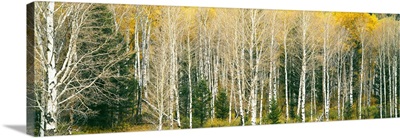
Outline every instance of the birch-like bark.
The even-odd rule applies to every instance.
[[[192,94],[192,84],[191,79],[192,81],[191,74],[191,52],[190,41],[190,37],[189,32],[190,34],[190,29],[188,29],[187,40],[187,50],[188,66],[188,70],[187,68],[188,72],[189,90],[189,128],[192,129],[193,125],[192,126],[193,121],[193,117],[192,104],[193,99]]]
[[[386,59],[384,54],[383,59],[383,63],[382,61],[383,67],[383,86],[384,94],[384,98],[383,103],[384,101],[384,108],[383,106],[384,112],[384,117],[387,117],[387,93],[386,80],[387,82],[386,77],[386,64],[385,66]]]
[[[393,64],[394,62],[393,67],[394,81],[393,85],[394,89],[393,87],[394,95],[394,117],[396,117],[397,119],[398,115],[398,110],[397,95],[397,86],[398,88],[397,81],[397,58],[395,55],[393,58]]]
[[[359,100],[359,119],[363,118],[362,117],[362,100],[364,80],[364,67],[365,49],[366,29],[365,24],[367,23],[360,22],[360,26],[358,26],[357,31],[358,31],[361,44],[361,61],[360,78],[360,83]]]
[[[301,30],[302,38],[301,36],[302,52],[302,59],[301,70],[299,90],[300,90],[299,94],[302,94],[298,96],[301,97],[301,100],[299,104],[301,104],[301,117],[303,124],[305,121],[305,105],[306,87],[306,82],[307,64],[307,57],[308,59],[307,50],[307,43],[306,38],[309,25],[308,23],[310,19],[310,15],[307,15],[305,11],[304,10],[302,14],[301,25]]]
[[[392,76],[391,65],[391,61],[389,51],[388,52],[388,64],[389,62],[388,67],[388,81],[389,85],[388,83],[389,97],[389,117],[393,117],[393,102],[392,98],[393,100],[392,95],[393,92],[392,87]],[[388,47],[387,49],[389,49]]]
[[[263,113],[263,105],[264,95],[263,97],[264,93],[264,83],[265,85],[264,78],[264,74],[262,73],[261,81],[260,84],[261,82],[260,86],[261,84],[260,88],[261,86],[260,91],[260,102],[259,106],[260,104],[260,109],[259,116],[260,120],[259,124],[262,125]]]
[[[54,22],[53,24],[54,16],[54,2],[49,2],[47,6],[46,14],[45,19],[46,17],[46,27],[47,49],[47,61],[46,65],[47,69],[47,97],[46,101],[47,101],[45,117],[46,119],[45,124],[45,128],[46,132],[50,135],[54,135],[57,131],[57,120],[58,122],[57,115],[57,97],[58,92],[56,87],[57,81],[56,72],[55,54],[56,54],[54,42]]]
[[[330,104],[330,94],[331,96],[330,82],[331,80],[330,79],[329,70],[326,71],[326,79],[327,77],[326,87],[327,89],[326,98],[325,113],[326,121],[329,121]],[[327,64],[327,68],[329,68],[329,64]]]
[[[164,114],[165,106],[165,101],[166,101],[164,97],[167,97],[167,93],[168,93],[165,89],[167,74],[166,70],[160,70],[155,72],[157,77],[155,82],[155,86],[156,96],[155,98],[149,98],[149,100],[152,99],[156,99],[156,103],[158,108],[157,112],[158,122],[157,128],[159,131],[162,130],[163,126],[163,117],[165,116],[170,117],[166,114]],[[168,59],[166,58],[168,57],[166,54],[167,50],[167,46],[163,44],[162,43],[159,52],[160,54],[157,53],[157,54],[153,56],[160,56],[159,59],[155,58],[152,60],[156,61],[155,64],[158,67],[165,67],[167,63]],[[158,60],[158,65],[157,63]]]
[[[237,91],[236,89],[237,95],[239,97],[233,96],[234,99],[235,109],[237,106],[236,102],[238,99],[239,103],[239,110],[240,122],[243,127],[245,124],[244,120],[245,118],[244,114],[243,105],[242,86],[242,75],[240,74],[243,74],[242,62],[240,62],[238,61],[243,59],[242,56],[244,56],[244,49],[243,47],[238,40],[240,31],[239,28],[239,24],[241,23],[237,19],[234,27],[235,31],[234,32],[234,46],[235,52],[234,63],[232,63],[232,69],[236,69]],[[232,75],[232,79],[234,79],[233,77]]]
[[[163,111],[163,106],[162,106],[158,108],[161,110],[161,111],[159,111],[158,116],[158,128],[157,128],[159,131],[162,130],[163,124],[163,116],[162,112],[160,112]],[[161,100],[160,102],[160,106],[161,105],[165,104],[163,102],[165,101]]]
[[[277,101],[276,96],[276,78],[275,80],[276,74],[274,73],[276,73],[275,69],[276,67],[275,62],[276,62],[274,57],[275,55],[275,45],[276,47],[275,40],[275,24],[277,13],[278,12],[273,12],[271,16],[272,16],[272,18],[270,22],[271,25],[270,30],[271,28],[270,40],[270,59],[269,82],[269,100],[268,98],[269,102],[269,114],[271,111],[271,99],[274,98],[274,101]]]
[[[256,62],[254,66],[253,63],[253,56],[250,56],[250,64],[252,79],[251,77],[250,91],[251,115],[251,121],[252,125],[256,125],[256,114],[257,108],[256,106],[257,102],[256,97],[257,99],[257,92],[256,87],[258,80],[258,75],[260,62],[261,58],[261,54],[263,51],[263,47],[259,48],[261,49],[256,48]],[[259,32],[257,32],[258,18],[261,18],[257,15],[257,11],[252,10],[251,13],[251,30],[250,47],[249,51],[250,55],[252,55],[253,49],[256,45],[256,41],[258,41],[257,35],[255,35]]]
[[[140,54],[139,37],[139,16],[141,15],[137,14],[135,18],[136,18],[137,22],[135,22],[134,41],[135,39],[134,47],[135,47],[134,49],[136,53],[135,56],[135,60],[136,60],[134,68],[135,70],[135,74],[134,74],[136,81],[137,79],[139,84],[138,88],[137,99],[136,110],[135,117],[136,115],[136,120],[138,123],[140,119],[141,109],[141,98],[142,100],[141,86],[142,80],[141,82],[140,67]]]
[[[360,85],[359,100],[359,119],[361,119],[362,111],[362,102],[363,86],[364,80],[363,75],[364,77],[364,48],[365,50],[364,46],[365,48],[364,44],[364,40],[361,40],[362,49],[361,62],[360,80]],[[361,39],[363,39],[362,37]]]
[[[240,80],[242,80],[241,77],[238,80],[238,84],[239,88],[238,90],[239,100],[239,104],[241,120],[242,126],[246,125],[245,124],[244,117],[245,119],[243,108],[243,94],[242,96],[243,82]],[[238,77],[239,76],[243,76],[244,71],[243,70],[243,64],[244,63],[240,64],[240,69],[238,73]],[[241,51],[241,58],[240,58],[243,63],[244,57],[244,49],[242,46]],[[237,64],[239,64],[238,62]]]
[[[250,90],[249,102],[250,102],[249,106],[251,106],[251,123],[252,125],[256,125],[256,107],[255,109],[256,104],[254,98],[255,100],[255,80],[256,75],[253,75],[256,73],[253,73],[254,69],[253,60],[253,51],[255,39],[256,27],[256,21],[255,17],[257,16],[257,12],[253,9],[251,10],[250,11],[250,21],[251,19],[250,28],[250,42],[248,52],[249,50],[249,60],[250,74],[249,76],[251,77]]]
[[[245,114],[243,108],[244,108],[243,105],[244,107],[243,103],[246,96],[245,95],[245,67],[244,69],[245,63],[245,49],[244,42],[242,42],[240,44],[240,66],[240,80],[239,78],[240,82],[239,85],[241,85],[239,90],[240,94],[241,94],[239,98],[240,102],[239,104],[241,105],[241,109],[240,113],[242,117],[241,120],[242,118],[243,127],[245,124],[245,120],[244,122]],[[245,37],[244,36],[242,33],[242,37]],[[244,41],[244,39],[242,38],[242,41]]]
[[[305,78],[306,74],[307,64],[305,60],[303,61],[302,62],[302,67],[300,82],[301,98],[301,115],[302,121],[304,124],[305,120],[305,82],[306,76]],[[303,50],[303,56],[307,56],[305,50]]]
[[[287,39],[288,31],[286,30],[287,26],[286,19],[284,22],[284,28],[285,30],[283,38],[284,52],[284,57],[285,55],[284,62],[284,67],[285,71],[284,69],[285,75],[285,97],[286,113],[286,122],[288,122],[289,116],[289,105],[288,88],[288,71],[287,66],[288,68],[287,63],[288,58],[287,43]]]
[[[323,46],[323,74],[322,85],[324,101],[324,109],[326,120],[327,121],[329,121],[329,116],[328,118],[329,113],[328,100],[329,94],[327,92],[327,81],[330,81],[328,80],[327,79],[327,45],[329,30],[329,26],[327,22],[328,21],[325,21],[324,25],[324,29]]]
[[[272,37],[270,38],[272,38],[271,42],[270,51],[270,62],[269,67],[270,65],[269,74],[269,90],[268,101],[269,107],[268,105],[269,113],[271,112],[272,98],[274,98],[274,101],[276,96],[275,93],[276,95],[275,86],[274,88],[275,84],[273,77],[274,79],[274,61],[272,61],[273,57],[272,55],[274,54],[272,49],[273,49],[274,42],[272,41],[274,41]]]
[[[348,91],[348,87],[347,82],[348,78],[347,75],[346,64],[343,63],[342,67],[343,81],[344,92],[342,96],[342,106],[343,104],[341,111],[342,114],[341,115],[342,119],[341,117],[341,120],[344,120],[344,116],[345,102],[347,102],[349,100]],[[342,57],[345,59],[346,59],[346,56]]]
[[[238,96],[239,100],[239,114],[241,118],[241,124],[242,126],[246,125],[244,123],[244,117],[243,104],[243,100],[241,88],[242,84],[241,86],[241,79],[239,78],[237,82],[238,88],[237,93],[239,97]],[[240,76],[241,72],[240,70],[237,70],[237,76]],[[239,65],[238,60],[236,60],[236,65]]]
[[[382,75],[383,69],[382,54],[382,51],[380,51],[379,54],[379,71],[380,69],[379,73],[379,77],[380,75],[379,80],[380,80],[379,87],[379,98],[380,104],[379,102],[380,113],[380,117],[382,120],[383,116],[383,103],[382,105],[383,101],[381,100],[383,100],[382,96],[383,86],[382,87],[383,83],[382,84],[383,79]]]
[[[141,87],[141,77],[140,64],[141,66],[140,61],[140,54],[139,37],[139,24],[138,22],[135,22],[135,48],[136,54],[135,59],[136,57],[135,68],[135,74],[136,78],[139,82],[139,87]],[[139,19],[139,17],[135,17],[137,18],[138,21]],[[139,16],[138,14],[137,16]]]
[[[349,51],[351,52],[350,61],[350,77],[349,75],[350,79],[349,81],[350,85],[349,93],[350,101],[350,105],[352,108],[353,102],[353,64],[354,50],[352,49]]]
[[[372,69],[369,69],[368,75],[369,76],[367,77],[372,79],[368,79],[368,85],[365,86],[369,86],[367,93],[367,106],[368,108],[371,107],[371,96],[373,89],[374,84],[375,86],[375,81],[374,81],[376,76]],[[372,59],[368,59],[369,61],[369,65],[372,65]]]
[[[232,97],[233,99],[234,88],[235,84],[234,86],[234,79],[235,81],[234,76],[234,69],[233,62],[232,64],[231,62],[232,66],[230,70],[231,83],[230,90],[229,106],[229,121],[228,119],[229,124],[231,124],[232,116],[232,101],[233,103],[232,99],[233,101]]]
[[[217,48],[215,50],[214,60],[213,71],[213,75],[212,94],[213,98],[212,103],[212,111],[211,115],[212,117],[211,119],[215,118],[215,102],[218,90],[218,81],[219,77],[217,76],[219,76],[218,71],[219,73],[219,56],[220,40],[221,42],[220,37],[218,37],[217,44]]]
[[[177,76],[177,55],[176,51],[177,43],[177,34],[178,36],[177,23],[178,17],[177,13],[176,9],[172,7],[168,7],[166,13],[167,11],[168,33],[168,37],[169,51],[171,56],[170,60],[169,73],[170,97],[169,95],[170,100],[169,115],[170,125],[170,129],[173,129],[174,119],[174,110],[175,108],[177,118],[178,118],[180,118],[179,113],[179,95],[177,91],[177,80],[176,82]],[[177,123],[178,127],[180,127],[180,123],[179,119],[178,119]]]
[[[341,115],[340,110],[341,112],[340,104],[341,94],[342,96],[341,91],[341,69],[340,71],[341,65],[341,56],[343,55],[339,54],[342,52],[339,51],[337,62],[338,62],[337,73],[337,84],[338,82],[337,86],[338,84],[337,93],[337,103],[338,121],[341,117]]]
[[[143,34],[145,34],[143,38],[142,51],[143,56],[142,69],[141,68],[142,74],[142,90],[144,94],[144,98],[147,99],[148,97],[147,87],[148,73],[147,75],[149,60],[149,47],[150,43],[151,21],[150,22],[148,18],[146,18],[146,22],[144,26],[145,29],[143,30]],[[149,27],[146,27],[147,26]]]
[[[241,88],[241,90],[243,106],[245,105],[246,100],[246,90],[247,86],[246,84],[245,61],[246,63],[245,56],[245,47],[246,37],[245,30],[244,28],[240,28],[239,33],[240,33],[240,37],[241,39],[239,41],[240,49],[240,76],[241,84],[240,82]],[[244,117],[248,114],[250,105],[249,102],[251,101],[248,101],[247,105],[247,110],[244,110],[244,106],[243,109],[243,117]],[[241,12],[242,20],[241,25],[243,25],[245,24],[244,19],[245,15],[243,14],[245,13],[243,9]],[[244,119],[243,122],[244,124]],[[245,111],[247,112],[244,112]]]

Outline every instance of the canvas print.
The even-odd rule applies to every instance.
[[[400,64],[400,15],[396,14],[277,10],[255,9],[187,7],[111,4],[52,2],[33,2],[27,6],[27,133],[36,136],[44,136],[143,131],[274,124],[320,122],[368,119],[399,118]]]

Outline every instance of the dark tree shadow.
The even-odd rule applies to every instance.
[[[24,125],[3,125],[8,128],[16,131],[22,133],[26,134],[26,126]]]

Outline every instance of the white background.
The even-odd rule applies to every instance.
[[[0,90],[1,94],[0,105],[0,138],[17,137],[29,137],[25,134],[26,108],[26,22],[26,4],[32,1],[26,0],[7,0],[1,2],[0,23],[1,31],[0,52]],[[376,119],[378,120],[347,121],[324,123],[291,124],[287,125],[271,125],[251,127],[239,127],[207,129],[184,130],[140,132],[88,135],[72,136],[74,137],[95,138],[118,137],[135,137],[168,138],[172,137],[176,138],[201,137],[225,137],[229,138],[236,137],[311,137],[319,138],[334,137],[377,137],[390,136],[395,138],[400,136],[400,119]],[[274,0],[214,0],[162,0],[112,0],[113,3],[169,5],[203,6],[222,7],[234,7],[251,8],[274,9],[311,10],[346,11],[371,12],[400,13],[400,4],[394,0]],[[93,2],[110,3],[110,1],[104,0],[68,0],[75,2]]]

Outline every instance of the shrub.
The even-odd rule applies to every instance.
[[[212,121],[211,119],[207,120],[207,121],[204,125],[204,127],[219,127],[230,126],[229,121],[226,119],[222,119],[214,118]]]

